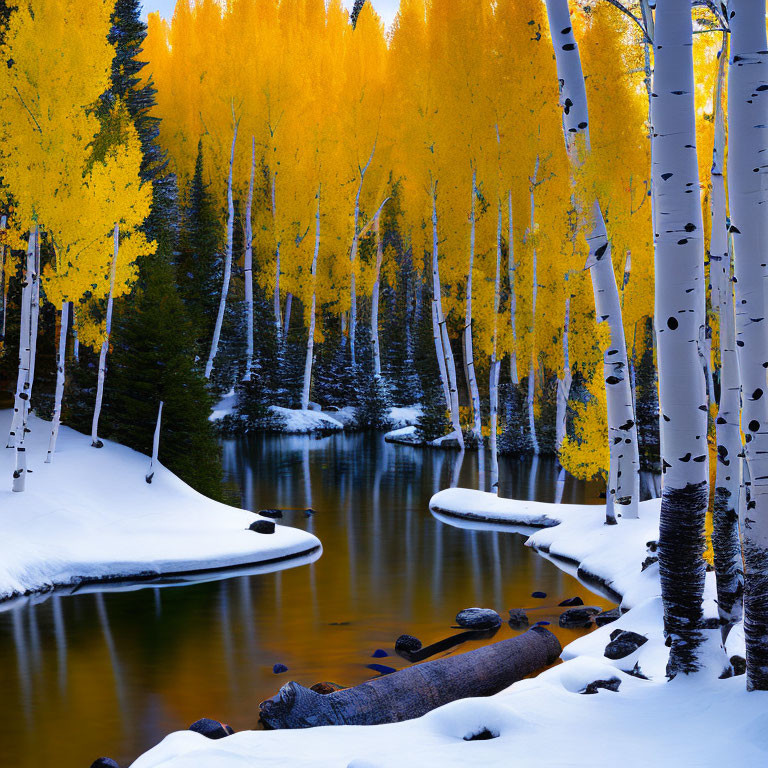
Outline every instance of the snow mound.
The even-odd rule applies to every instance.
[[[417,434],[415,426],[407,426],[391,431],[385,434],[384,438],[386,442],[390,443],[410,445],[423,445],[424,442]]]
[[[270,406],[270,411],[280,423],[278,430],[282,432],[294,434],[304,434],[321,431],[339,431],[344,429],[344,425],[337,419],[325,413],[311,410],[298,410],[285,408],[277,406]]]
[[[235,409],[237,400],[236,394],[233,387],[227,394],[223,396],[219,402],[215,406],[209,418],[209,421],[216,422],[232,415]]]
[[[150,459],[138,452],[106,440],[102,449],[92,448],[90,438],[63,426],[60,430],[56,453],[51,464],[44,463],[51,423],[31,416],[27,442],[28,474],[25,493],[11,492],[14,450],[4,450],[0,459],[0,531],[0,600],[30,592],[86,583],[158,577],[258,564],[279,568],[291,564],[291,558],[320,554],[320,541],[304,531],[278,525],[273,535],[258,534],[247,529],[259,516],[211,500],[193,490],[162,465],[156,465],[152,484],[145,481]],[[0,431],[9,432],[11,410],[0,411]]]
[[[393,430],[398,430],[407,427],[415,427],[422,414],[422,408],[418,405],[404,407],[392,407],[389,412],[388,420]]]

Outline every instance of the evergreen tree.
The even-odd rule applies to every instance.
[[[362,10],[366,0],[355,0],[351,13],[350,18],[353,28],[357,27],[356,26],[359,15]]]
[[[451,429],[451,424],[447,414],[445,399],[442,388],[436,378],[424,388],[424,397],[422,405],[422,412],[417,421],[416,428],[416,433],[419,438],[427,442],[434,440],[449,433]]]

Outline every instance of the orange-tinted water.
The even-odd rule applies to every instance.
[[[379,435],[352,435],[324,438],[263,436],[224,442],[226,475],[241,488],[243,506],[256,510],[271,507],[287,509],[283,522],[312,529],[324,543],[323,557],[312,565],[260,576],[233,576],[191,586],[40,598],[0,613],[0,766],[86,768],[98,755],[109,755],[125,766],[168,733],[206,715],[227,721],[238,730],[257,726],[258,704],[291,678],[305,684],[328,680],[351,686],[376,674],[365,667],[373,662],[401,668],[407,664],[391,651],[400,633],[416,634],[426,645],[456,632],[450,628],[459,609],[476,605],[494,608],[504,615],[513,607],[532,608],[532,620],[549,620],[564,645],[583,631],[557,628],[558,601],[579,594],[586,603],[607,607],[611,604],[523,546],[523,537],[511,533],[468,531],[437,522],[426,509],[431,494],[450,483],[455,454],[385,444]],[[508,461],[501,466],[501,495],[553,500],[554,467],[541,461],[532,477],[530,463]],[[569,480],[563,497],[566,502],[599,502],[595,488]],[[478,455],[468,454],[461,471],[460,485],[478,488]],[[494,641],[514,634],[505,622]],[[274,675],[273,664],[286,664],[288,673]],[[370,658],[377,648],[387,650],[389,658]],[[530,597],[534,589],[548,593],[544,601]],[[305,518],[306,506],[318,512]],[[457,652],[478,646],[471,642]]]

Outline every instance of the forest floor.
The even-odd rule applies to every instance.
[[[662,611],[657,563],[640,570],[648,554],[647,543],[658,539],[659,499],[641,503],[639,520],[622,520],[618,526],[605,526],[603,506],[555,505],[502,499],[477,491],[453,489],[436,494],[431,503],[434,515],[454,525],[528,532],[540,526],[527,543],[568,571],[621,597],[622,617],[567,645],[562,655],[563,662],[532,679],[522,680],[494,697],[456,701],[412,722],[370,727],[329,727],[295,731],[245,731],[215,742],[190,731],[174,733],[134,763],[132,768],[211,768],[258,767],[411,768],[484,766],[679,766],[768,765],[768,693],[746,693],[744,675],[718,680],[726,659],[719,642],[719,630],[708,630],[704,651],[706,670],[691,678],[665,679],[666,650],[662,630]],[[648,639],[625,658],[610,661],[603,653],[616,630],[633,631]],[[713,573],[706,574],[705,616],[716,616]],[[729,639],[728,656],[744,654],[742,627],[735,628]],[[583,692],[594,681],[610,681],[616,692],[600,687],[593,696]],[[487,729],[493,738],[467,740]]]
[[[103,449],[91,448],[91,438],[62,426],[52,464],[45,463],[51,424],[32,416],[26,449],[29,470],[24,493],[11,492],[15,450],[4,449],[0,456],[0,504],[0,600],[55,587],[73,588],[93,582],[152,579],[240,566],[287,567],[320,555],[320,542],[308,532],[278,525],[272,535],[254,533],[247,529],[259,516],[210,500],[193,490],[167,469],[157,463],[151,485],[146,482],[150,458],[123,446],[105,440]],[[8,435],[12,410],[0,410],[0,434]]]

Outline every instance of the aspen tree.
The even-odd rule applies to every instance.
[[[587,263],[593,282],[596,313],[610,328],[611,340],[604,353],[604,364],[611,462],[606,507],[606,522],[616,522],[616,516],[636,517],[639,492],[639,467],[637,463],[637,429],[629,377],[626,345],[619,296],[612,264],[611,248],[599,199],[584,201],[591,213],[588,217],[590,231],[588,237],[590,253]],[[561,100],[566,141],[573,164],[578,167],[582,157],[589,154],[589,122],[585,84],[578,47],[574,36],[568,0],[547,0],[546,4],[561,89]]]
[[[729,9],[731,36],[728,76],[728,188],[734,261],[736,304],[736,343],[741,381],[742,423],[744,431],[748,498],[742,529],[744,568],[744,626],[746,645],[748,690],[768,690],[768,401],[765,369],[768,365],[768,335],[765,328],[766,300],[764,287],[768,224],[765,213],[767,187],[764,151],[768,143],[768,99],[765,88],[768,81],[768,51],[764,4],[742,0],[730,0]]]
[[[662,444],[663,485],[659,541],[659,558],[665,630],[671,649],[666,671],[669,677],[699,669],[698,648],[702,640],[700,627],[704,583],[703,536],[708,497],[707,404],[704,372],[700,365],[698,344],[705,317],[704,251],[702,209],[698,198],[699,182],[696,144],[691,9],[688,0],[658,0],[655,21],[653,91],[653,155],[652,174],[655,208],[656,329],[658,346]]]

